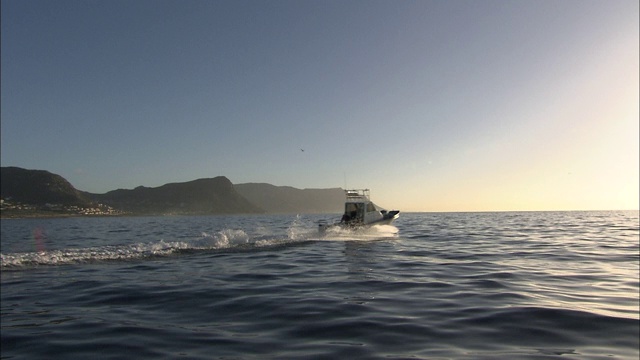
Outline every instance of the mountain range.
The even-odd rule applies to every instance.
[[[96,194],[78,190],[63,177],[44,170],[29,170],[16,167],[0,167],[0,196],[3,201],[3,215],[10,213],[20,215],[20,210],[29,209],[37,214],[46,214],[52,212],[64,213],[74,209],[100,208],[96,213],[101,214],[109,208],[109,213],[133,215],[200,215],[223,214],[288,213],[337,213],[341,211],[344,201],[344,192],[341,188],[318,189],[299,189],[287,186],[279,186],[263,183],[234,184],[224,176],[220,176],[178,183],[170,183],[155,188],[140,186],[133,189],[120,189],[101,194]]]

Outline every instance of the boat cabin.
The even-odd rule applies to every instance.
[[[383,219],[386,212],[386,210],[381,209],[372,202],[369,197],[370,191],[369,189],[358,189],[354,190],[345,190],[346,197],[345,206],[345,211],[341,222],[357,225],[358,224],[368,224],[377,222]]]

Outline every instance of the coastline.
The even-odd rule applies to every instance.
[[[13,219],[37,219],[60,218],[74,218],[76,217],[81,218],[92,217],[90,218],[101,217],[117,217],[134,216],[136,215],[126,214],[113,215],[105,214],[85,214],[63,213],[45,213],[41,212],[35,213],[17,213],[5,214],[4,211],[0,213],[0,220]]]

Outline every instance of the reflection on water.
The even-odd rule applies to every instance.
[[[396,358],[433,359],[573,357],[583,359],[638,359],[639,308],[638,213],[556,213],[404,214],[392,227],[354,231],[338,230],[323,237],[317,232],[317,222],[322,216],[271,216],[2,220],[1,357],[86,359],[97,354],[117,358],[128,358],[134,348],[137,358],[186,357],[195,359],[224,358]],[[37,251],[34,233],[44,241],[46,251]]]

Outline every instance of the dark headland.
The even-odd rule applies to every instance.
[[[264,183],[234,184],[224,176],[220,176],[178,183],[171,183],[156,187],[148,187],[140,186],[133,189],[120,189],[101,194],[95,194],[79,190],[61,176],[44,170],[29,170],[17,167],[0,167],[0,214],[3,218],[20,217],[76,216],[203,215],[297,213],[339,213],[343,207],[344,193],[341,188],[319,189],[301,189],[285,186],[276,186]]]

